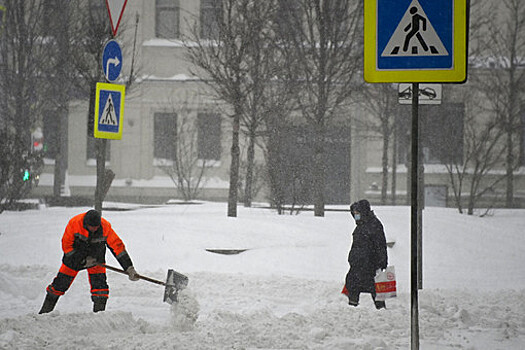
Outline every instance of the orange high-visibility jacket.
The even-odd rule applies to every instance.
[[[110,250],[117,259],[124,270],[132,265],[131,259],[126,251],[124,243],[112,228],[110,223],[101,217],[101,224],[96,232],[90,233],[84,223],[86,212],[73,217],[67,224],[62,240],[62,248],[64,253],[63,262],[65,265],[73,269],[78,270],[85,268],[85,260],[87,256],[91,256],[97,259],[97,262],[104,263],[105,259],[106,245]]]

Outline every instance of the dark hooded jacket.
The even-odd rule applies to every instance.
[[[356,227],[352,235],[353,240],[348,259],[350,266],[350,270],[347,277],[346,286],[349,291],[362,292],[371,292],[375,291],[374,282],[375,273],[377,269],[383,269],[387,267],[388,262],[386,241],[382,223],[378,219],[370,208],[370,203],[366,200],[361,200],[351,205],[351,212],[353,217],[356,211],[360,213],[361,217],[356,223]]]

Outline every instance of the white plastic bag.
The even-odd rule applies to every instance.
[[[380,271],[375,277],[376,301],[383,301],[389,298],[397,297],[395,269],[394,266],[389,266],[384,270]]]

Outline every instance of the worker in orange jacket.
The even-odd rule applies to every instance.
[[[135,269],[122,241],[112,228],[110,223],[102,217],[99,212],[93,209],[87,212],[74,216],[67,224],[62,240],[62,248],[64,253],[61,266],[57,275],[46,290],[47,294],[39,314],[51,312],[54,308],[60,296],[65,294],[80,270],[87,269],[91,288],[91,296],[94,312],[104,311],[109,294],[109,288],[106,277],[106,267],[99,265],[105,263],[106,244],[127,274],[130,280],[134,281],[138,280],[139,276]]]

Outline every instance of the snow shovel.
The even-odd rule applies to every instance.
[[[139,279],[141,279],[153,283],[165,286],[164,297],[163,301],[170,304],[178,302],[177,294],[179,290],[185,289],[188,283],[188,277],[169,268],[168,272],[166,282],[164,282],[151,278],[139,274]],[[98,264],[110,270],[121,273],[127,275],[127,274],[124,270],[104,264]]]

